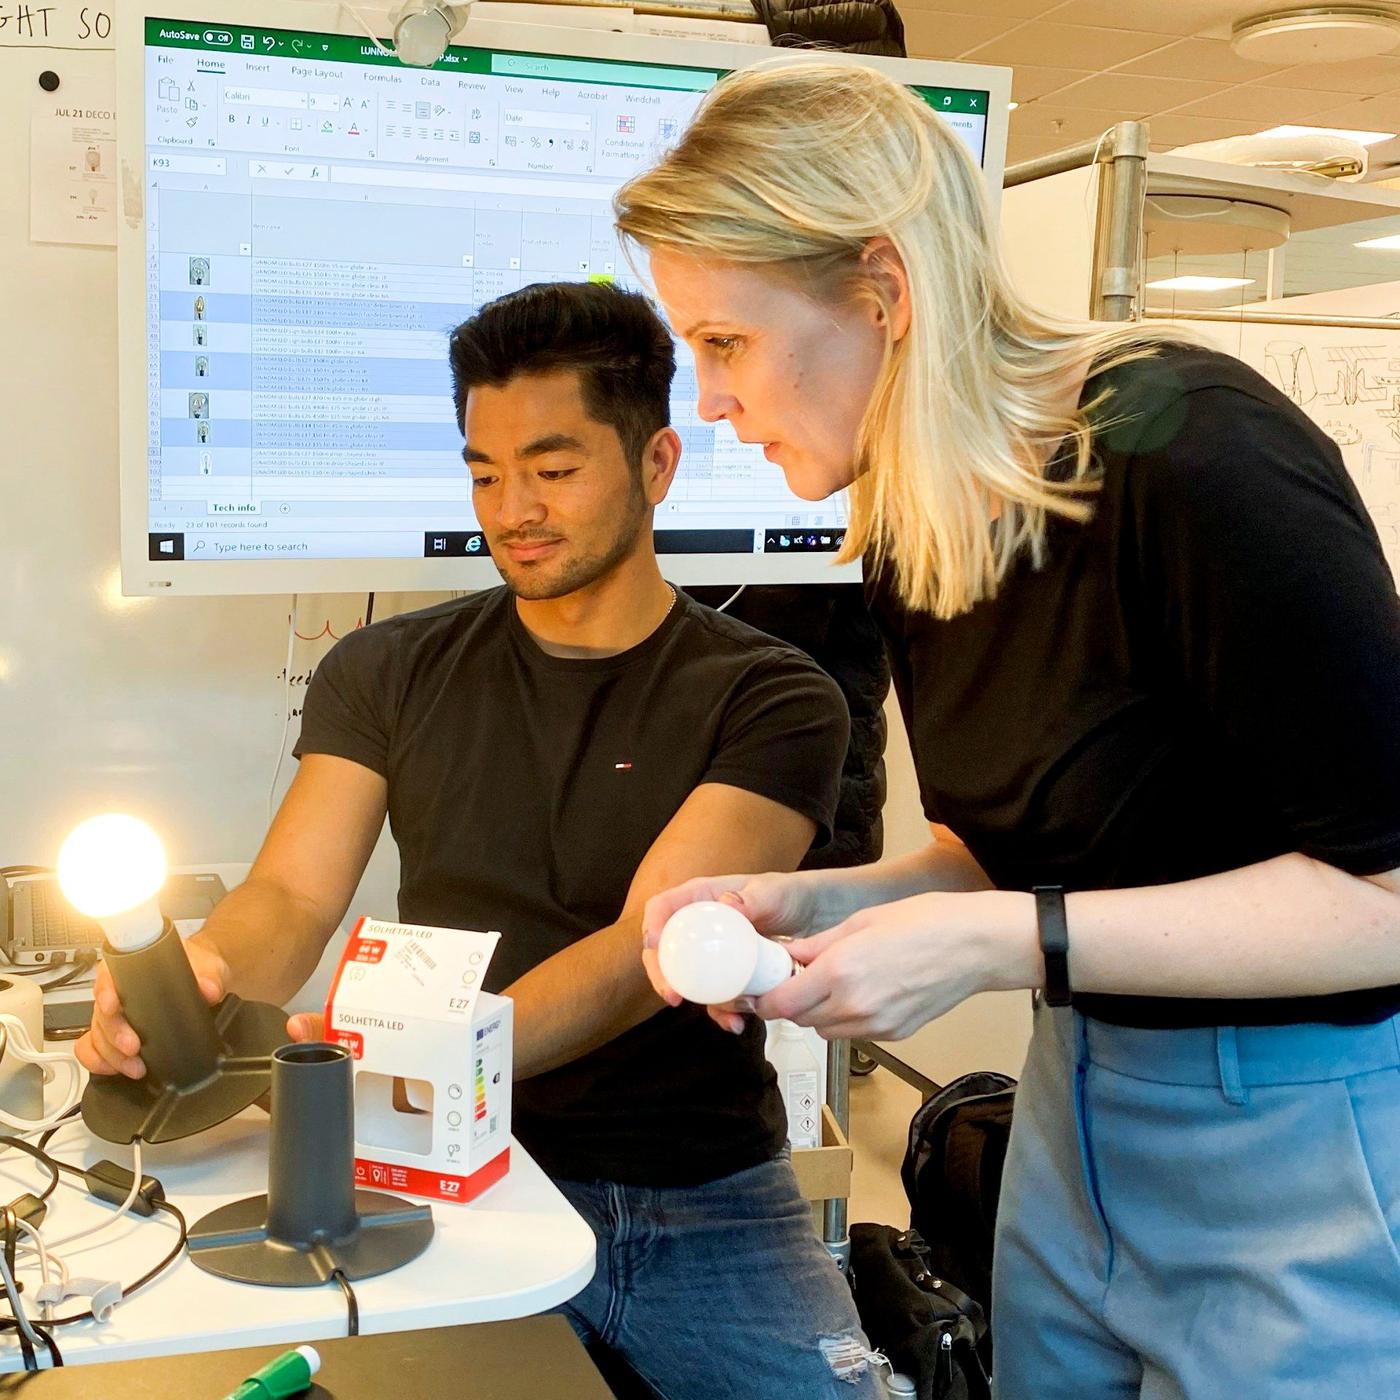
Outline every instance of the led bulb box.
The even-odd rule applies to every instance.
[[[510,1153],[513,1003],[481,989],[499,934],[420,926],[362,918],[355,924],[330,988],[325,1011],[326,1038],[349,1049],[353,1057],[355,1110],[355,1178],[357,1186],[460,1202],[471,1200],[508,1174]]]

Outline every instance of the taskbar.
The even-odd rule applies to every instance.
[[[653,533],[657,555],[725,555],[814,553],[839,551],[844,540],[845,529],[799,529],[795,527],[770,529],[736,528],[698,529],[658,529]],[[234,557],[341,557],[333,551],[311,553],[308,543],[274,546],[253,541],[240,541],[237,551],[207,550],[202,536],[187,554],[185,531],[148,533],[148,559],[154,563]],[[478,531],[430,531],[423,534],[422,557],[472,558],[490,555],[483,532]]]

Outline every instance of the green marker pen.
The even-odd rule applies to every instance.
[[[312,1346],[300,1346],[281,1355],[257,1371],[227,1396],[224,1400],[282,1400],[302,1394],[310,1387],[312,1378],[320,1368],[320,1356]]]

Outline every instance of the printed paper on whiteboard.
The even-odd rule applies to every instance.
[[[31,113],[30,170],[30,235],[33,242],[116,246],[116,121],[114,87],[112,78],[91,77],[65,81],[56,93],[36,92]]]

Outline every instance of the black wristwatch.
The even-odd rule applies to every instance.
[[[1058,885],[1034,886],[1031,893],[1035,896],[1039,945],[1043,956],[1045,971],[1044,1002],[1051,1007],[1068,1007],[1072,1001],[1068,963],[1068,935],[1064,888]]]

